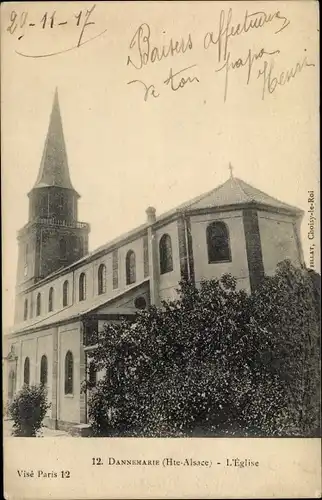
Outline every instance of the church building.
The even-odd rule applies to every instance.
[[[78,221],[78,201],[80,196],[71,182],[57,91],[56,90],[38,176],[29,194],[29,211],[28,222],[18,233],[18,257],[14,325],[4,340],[4,399],[9,401],[24,384],[46,384],[51,405],[46,418],[46,425],[55,428],[69,430],[78,425],[87,423],[87,395],[81,391],[81,385],[87,373],[88,356],[99,332],[105,323],[118,321],[122,318],[133,318],[138,310],[146,308],[151,304],[160,305],[163,300],[176,298],[178,284],[184,277],[193,280],[197,285],[204,279],[218,278],[225,273],[231,273],[237,280],[237,286],[250,291],[254,290],[264,274],[273,275],[278,263],[287,258],[299,267],[304,264],[300,238],[300,226],[304,211],[273,198],[232,175],[225,183],[159,216],[153,207],[148,207],[141,225],[89,253],[88,249],[89,223]]]

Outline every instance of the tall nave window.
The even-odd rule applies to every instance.
[[[49,291],[48,302],[48,311],[51,312],[53,311],[54,303],[54,289],[52,286]]]
[[[29,385],[30,383],[30,362],[29,357],[27,357],[25,358],[24,367],[24,384]]]
[[[86,299],[86,277],[85,273],[81,273],[79,279],[79,301],[82,301]]]
[[[39,293],[37,294],[36,303],[36,314],[38,317],[41,313],[41,294]]]
[[[24,320],[27,320],[28,314],[28,299],[25,299],[24,302]]]
[[[126,284],[132,284],[136,282],[136,259],[135,254],[133,250],[129,250],[127,253],[126,258]]]
[[[99,268],[98,269],[98,294],[102,294],[106,292],[106,267],[104,264],[100,264]]]
[[[47,356],[45,355],[43,355],[41,359],[40,374],[40,382],[42,385],[46,385],[47,384],[48,376],[48,365]]]
[[[69,285],[69,284],[67,280],[66,280],[63,285],[63,307],[66,307],[68,304]]]
[[[159,245],[160,268],[160,273],[163,274],[173,271],[173,265],[172,248],[171,237],[167,234],[165,234],[161,237]]]

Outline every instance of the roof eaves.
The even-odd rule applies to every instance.
[[[27,333],[34,330],[38,330],[42,328],[46,329],[58,324],[64,323],[68,323],[79,318],[84,316],[96,310],[101,307],[113,302],[117,300],[121,297],[127,294],[145,284],[149,282],[150,278],[148,277],[130,287],[116,295],[112,297],[107,298],[98,303],[93,304],[87,309],[82,310],[73,312],[71,309],[74,307],[75,303],[64,309],[57,311],[48,317],[39,320],[27,325],[18,325],[16,330],[13,326],[11,331],[8,332],[8,336],[26,332]],[[67,311],[71,310],[71,315],[66,317],[56,319],[58,315],[62,313]],[[52,322],[49,320],[53,318]]]

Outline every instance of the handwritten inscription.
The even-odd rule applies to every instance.
[[[231,56],[230,52],[229,52],[225,62],[220,68],[215,71],[219,72],[224,71],[225,75],[224,100],[226,102],[228,91],[228,82],[230,70],[235,70],[240,68],[247,67],[247,78],[246,83],[248,86],[251,80],[253,64],[258,60],[266,56],[270,56],[275,55],[280,53],[279,49],[270,53],[263,48],[257,53],[252,53],[252,49],[249,49],[246,57],[240,57],[234,61],[231,62]]]
[[[227,14],[225,10],[221,10],[219,21],[218,33],[217,36],[212,32],[206,32],[204,39],[204,48],[207,49],[214,45],[218,47],[218,61],[219,63],[227,58],[228,47],[228,43],[231,37],[235,37],[243,34],[247,34],[250,30],[262,28],[266,25],[274,22],[278,24],[278,29],[273,33],[278,34],[290,24],[290,21],[278,11],[268,14],[264,11],[251,13],[245,12],[244,18],[243,22],[236,25],[232,25],[232,18],[233,12],[230,7]]]
[[[210,64],[215,66],[214,73],[224,77],[223,94],[224,103],[228,98],[229,82],[232,74],[243,72],[247,86],[257,79],[261,77],[263,81],[262,92],[262,100],[268,94],[272,94],[279,87],[288,83],[305,68],[315,65],[306,58],[300,62],[292,69],[282,72],[278,75],[273,75],[274,63],[276,57],[280,56],[281,51],[278,47],[273,50],[266,47],[250,48],[242,54],[234,55],[230,48],[230,41],[240,36],[245,36],[255,30],[270,29],[274,37],[281,34],[292,22],[278,10],[271,12],[259,11],[251,12],[246,10],[241,21],[237,22],[233,21],[233,8],[221,10],[219,15],[217,29],[205,33],[202,38],[204,51],[209,51],[216,47],[215,57]],[[127,58],[127,66],[139,71],[148,66],[164,60],[176,57],[182,59],[187,52],[191,52],[196,45],[191,33],[176,38],[172,37],[161,46],[153,42],[151,28],[148,23],[143,23],[135,31],[129,45],[129,54]],[[190,65],[184,68],[174,68],[175,62],[171,62],[168,77],[158,85],[153,82],[145,83],[144,78],[132,80],[128,83],[139,83],[142,88],[144,101],[148,101],[150,97],[156,98],[161,95],[161,86],[166,86],[175,92],[186,87],[200,82],[200,76],[196,74],[197,64]],[[164,39],[166,34],[164,30],[162,34]],[[278,36],[273,42],[278,43]]]
[[[283,86],[287,84],[292,80],[296,78],[304,69],[311,66],[314,68],[315,64],[309,63],[306,56],[300,61],[295,64],[295,67],[289,68],[275,76],[273,73],[274,65],[274,61],[270,61],[269,64],[266,60],[264,63],[264,68],[258,71],[258,78],[262,77],[263,84],[262,89],[262,99],[264,100],[266,93],[273,94],[278,86]]]
[[[151,30],[149,25],[143,22],[136,31],[130,43],[129,47],[131,54],[127,59],[127,65],[131,65],[135,68],[139,70],[145,66],[179,54],[183,54],[188,50],[192,50],[193,47],[191,34],[189,34],[186,40],[182,38],[179,40],[174,40],[171,38],[167,44],[160,47],[154,45],[151,40]]]
[[[39,20],[31,19],[29,13],[25,11],[18,15],[18,14],[14,9],[10,15],[10,22],[7,27],[7,30],[11,35],[18,34],[18,40],[21,40],[28,32],[29,28],[34,28],[44,30],[57,28],[71,25],[79,29],[78,38],[76,44],[71,47],[58,51],[40,54],[28,54],[16,49],[16,53],[22,56],[36,58],[54,56],[76,49],[89,42],[97,38],[107,31],[107,29],[91,37],[87,38],[85,37],[85,33],[90,25],[95,25],[95,21],[90,20],[93,13],[96,7],[96,3],[89,9],[83,9],[74,14],[71,20],[59,19],[56,11],[50,12],[45,12]]]
[[[216,77],[216,88],[221,88],[224,103],[228,100],[230,93],[229,89],[231,79],[243,77],[247,87],[256,80],[261,81],[261,96],[262,100],[296,79],[302,73],[315,65],[307,54],[303,57],[299,56],[295,58],[295,63],[282,71],[277,69],[276,60],[281,64],[283,52],[280,48],[279,42],[285,31],[291,25],[291,20],[279,10],[245,11],[242,16],[238,19],[232,8],[220,9],[218,17],[212,30],[198,34],[197,43],[192,33],[188,32],[178,36],[170,36],[163,30],[157,34],[147,22],[141,23],[134,31],[130,39],[126,56],[126,66],[131,73],[127,85],[138,88],[138,95],[143,97],[144,103],[159,98],[165,89],[174,92],[189,92],[189,88],[198,88],[201,80],[197,56],[195,57],[196,47],[211,54],[210,73]],[[58,10],[44,12],[37,20],[26,10],[20,13],[12,9],[6,31],[20,42],[33,30],[44,32],[55,29],[62,34],[67,25],[76,29],[76,38],[72,45],[60,50],[38,54],[28,54],[22,50],[15,50],[20,56],[38,58],[59,55],[79,48],[83,45],[94,40],[107,32],[107,28],[98,33],[95,20],[96,3],[90,8],[80,10],[67,19],[61,18]],[[235,53],[232,42],[242,36],[244,48],[248,34],[259,30],[265,31],[265,41],[257,45],[253,38],[249,43],[248,48]],[[157,82],[145,72],[150,68],[168,65]],[[182,61],[193,53],[193,60],[185,63]],[[268,34],[273,35],[270,40]]]
[[[180,70],[174,73],[171,67],[168,78],[164,81],[164,85],[169,86],[172,91],[177,91],[185,87],[185,85],[190,84],[194,82],[199,83],[199,79],[197,76],[193,76],[186,72],[194,68],[198,65],[193,65],[186,68]],[[132,80],[127,84],[139,83],[143,91],[144,101],[147,101],[150,96],[156,98],[160,96],[160,93],[156,89],[154,85],[146,85],[143,81],[139,80]]]
[[[193,65],[178,71],[174,74],[172,68],[170,68],[170,72],[169,77],[163,82],[167,85],[171,85],[170,86],[173,91],[176,91],[183,87],[188,83],[198,82],[199,84],[199,80],[195,75],[194,77],[188,76],[187,76],[186,72],[191,69],[195,67],[197,65]],[[185,73],[185,75],[182,74]]]
[[[147,101],[148,97],[151,96],[156,98],[159,97],[159,92],[158,94],[154,86],[155,85],[151,85],[147,86],[143,81],[139,80],[133,80],[127,83],[129,84],[138,83],[142,85],[144,89],[144,100]]]

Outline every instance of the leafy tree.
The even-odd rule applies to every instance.
[[[46,388],[42,385],[32,385],[30,386],[25,384],[20,391],[16,393],[13,399],[8,406],[8,412],[10,417],[13,421],[13,435],[23,437],[35,437],[43,424],[43,420],[50,405],[47,400],[47,393]]]
[[[151,307],[147,310],[139,312],[134,322],[107,324],[99,337],[99,344],[92,354],[92,364],[104,375],[94,388],[87,382],[84,387],[90,389],[89,412],[95,435],[148,436],[230,435],[311,435],[318,427],[317,381],[319,376],[318,353],[319,326],[312,280],[306,271],[294,268],[288,261],[279,266],[275,276],[266,278],[254,294],[249,295],[243,290],[237,290],[235,279],[228,274],[217,280],[204,281],[198,288],[188,282],[181,283],[177,300],[163,303],[163,308]]]
[[[276,275],[265,278],[260,286],[250,298],[252,305],[252,321],[251,325],[254,386],[255,390],[248,409],[250,415],[254,415],[256,407],[258,411],[258,419],[264,432],[269,435],[298,435],[307,436],[319,434],[320,424],[320,401],[319,397],[320,379],[319,361],[320,351],[320,305],[317,275],[293,266],[288,260],[278,264]]]

